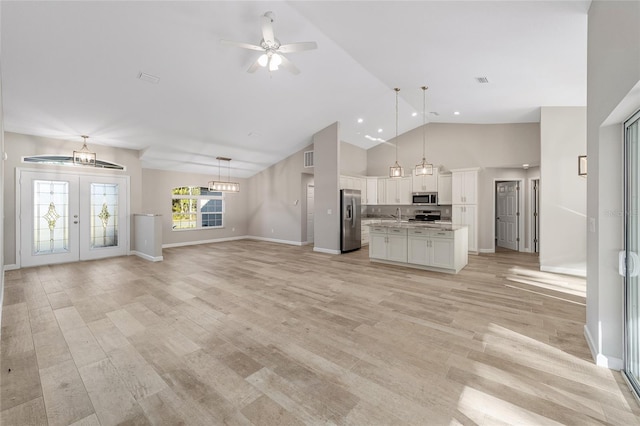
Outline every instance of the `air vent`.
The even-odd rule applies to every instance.
[[[159,77],[155,76],[142,72],[140,72],[137,77],[140,80],[148,82],[152,84],[157,84],[159,81]]]
[[[308,151],[304,152],[304,167],[307,168],[314,167],[314,151]]]
[[[490,82],[489,81],[487,77],[476,77],[476,81],[481,84],[485,84]]]
[[[438,116],[440,115],[439,113],[435,111],[431,111],[430,114],[434,116]]]

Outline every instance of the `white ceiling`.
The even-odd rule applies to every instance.
[[[250,176],[309,144],[313,133],[339,120],[342,140],[367,149],[378,143],[365,139],[365,135],[388,140],[395,135],[395,104],[393,87],[400,87],[399,133],[418,127],[422,121],[422,85],[428,85],[427,108],[430,122],[463,123],[539,122],[539,106],[586,106],[586,70],[587,14],[590,1],[404,2],[355,1],[287,2],[271,1],[151,2],[1,2],[2,81],[5,131],[81,141],[79,134],[90,134],[89,146],[98,144],[142,150],[143,167],[199,173],[217,173],[216,156],[232,157],[231,173],[235,178]],[[283,44],[302,41],[317,41],[317,50],[286,55],[302,72],[296,76],[282,70],[269,74],[264,68],[251,75],[245,71],[260,53],[221,45],[220,38],[257,44],[261,40],[260,17],[269,10],[275,12],[274,33]],[[161,78],[155,85],[136,78],[141,71]],[[488,77],[489,84],[477,84],[475,77]]]

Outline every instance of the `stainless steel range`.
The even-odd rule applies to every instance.
[[[433,222],[441,220],[441,212],[438,210],[424,210],[420,211],[416,211],[415,217],[407,220],[411,221],[416,221]]]

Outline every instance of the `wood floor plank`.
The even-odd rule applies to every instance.
[[[67,425],[83,419],[94,413],[94,410],[86,390],[75,365],[72,360],[67,361],[44,369],[40,369],[40,376],[42,385],[45,404],[47,408],[47,412],[48,422],[50,426],[59,425]]]
[[[405,424],[502,425],[589,424],[640,425],[640,407],[617,372],[595,366],[584,338],[585,279],[540,272],[537,255],[507,251],[470,257],[469,266],[454,275],[370,263],[366,249],[337,256],[313,252],[312,248],[244,240],[164,249],[162,262],[149,262],[134,256],[6,271],[2,331],[0,404],[2,424],[198,424],[311,424],[390,425]]]

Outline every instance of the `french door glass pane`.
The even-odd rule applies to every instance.
[[[626,244],[627,258],[631,260],[628,264],[626,276],[626,323],[627,330],[626,371],[632,377],[631,381],[637,386],[640,381],[640,296],[638,275],[631,266],[638,263],[638,254],[640,250],[640,226],[638,214],[640,210],[639,206],[640,200],[640,172],[639,129],[640,121],[637,120],[627,127],[627,139],[626,143],[627,149],[627,196]]]
[[[69,183],[64,181],[34,180],[33,197],[34,206],[33,235],[33,241],[32,252],[34,255],[64,253],[69,251]]]
[[[118,185],[114,184],[92,183],[90,193],[90,204],[91,208],[90,219],[90,233],[91,249],[118,246]]]

